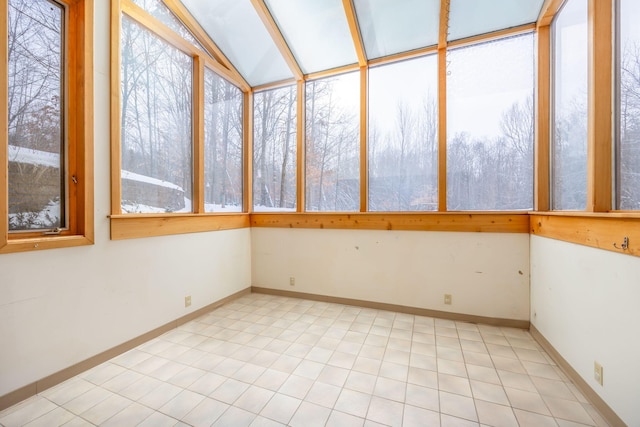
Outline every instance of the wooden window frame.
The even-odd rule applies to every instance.
[[[8,145],[5,143],[0,146],[0,162],[3,166],[0,181],[3,197],[0,203],[0,253],[8,253],[47,249],[90,245],[94,243],[93,152],[93,0],[56,0],[65,7],[66,18],[65,27],[65,76],[66,96],[65,115],[66,135],[65,148],[67,155],[65,175],[68,187],[66,198],[68,206],[67,213],[67,227],[57,235],[44,235],[42,231],[10,233],[8,226]],[[0,108],[0,127],[6,141],[8,137],[8,76],[5,71],[0,77],[0,97],[2,101]],[[6,36],[8,31],[8,2],[3,0],[0,4],[0,33]],[[0,48],[0,62],[8,64],[8,49],[6,41]]]
[[[246,154],[251,142],[247,131],[251,126],[251,120],[247,113],[251,100],[248,94],[250,89],[245,81],[239,78],[237,72],[214,60],[209,55],[190,43],[130,0],[112,0],[111,7],[111,212],[110,219],[112,240],[234,229],[249,227],[247,184],[250,168],[246,160]],[[121,208],[121,159],[120,102],[121,27],[122,13],[160,39],[178,49],[193,59],[193,107],[192,112],[193,126],[192,139],[193,209],[193,213],[131,214],[123,214]],[[204,71],[208,68],[243,91],[243,211],[238,213],[204,213]],[[205,45],[215,46],[212,41],[207,40]],[[195,32],[200,38],[205,36],[200,32]]]

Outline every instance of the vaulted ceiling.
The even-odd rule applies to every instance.
[[[534,23],[538,18],[545,0],[180,0],[184,7],[250,86],[257,86],[290,79],[299,79],[310,74],[352,65],[365,66],[369,61],[405,52],[447,45],[447,43],[475,36]]]

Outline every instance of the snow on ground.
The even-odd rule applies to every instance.
[[[45,152],[43,151],[8,145],[8,156],[9,162],[13,162],[59,168],[60,166],[60,155],[56,153]]]
[[[47,206],[46,206],[32,218],[29,211],[22,214],[18,213],[9,213],[9,220],[10,228],[19,229],[38,229],[54,227],[59,225],[61,214],[59,201],[50,201]],[[25,224],[23,219],[22,221],[20,216],[24,216],[29,214],[29,224]]]
[[[184,192],[183,188],[175,184],[166,181],[151,177],[124,170],[122,170],[121,175],[122,179],[127,179],[133,181],[143,182],[148,183],[159,186],[170,188]]]

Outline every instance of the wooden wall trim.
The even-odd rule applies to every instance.
[[[434,213],[307,213],[303,214],[291,213],[255,213],[251,215],[251,227],[333,229],[391,230],[482,232],[511,233],[528,233],[529,227],[528,213]]]
[[[246,228],[250,226],[249,215],[245,213],[229,214],[177,214],[169,216],[165,215],[138,215],[134,214],[126,215],[111,215],[111,240],[120,240],[136,238],[181,234]]]
[[[177,327],[210,312],[215,309],[236,299],[251,293],[251,288],[246,288],[185,315],[134,338],[48,376],[19,388],[0,397],[0,411],[9,407],[41,392],[111,359],[132,349]]]
[[[530,234],[578,244],[634,256],[640,256],[640,216],[631,214],[627,215],[619,214],[584,215],[577,213],[573,215],[555,215],[548,213],[541,214],[533,213],[530,217]],[[622,249],[623,238],[628,236],[629,244],[628,249]]]
[[[538,83],[536,91],[535,137],[536,141],[534,148],[535,152],[534,157],[534,206],[536,210],[545,211],[550,209],[550,155],[551,133],[551,32],[550,25],[538,28],[538,60],[537,64],[538,78]]]
[[[612,426],[626,426],[626,424],[608,405],[588,384],[562,356],[534,325],[530,325],[530,332],[532,336],[551,357],[567,376],[589,401],[605,420]]]
[[[588,20],[589,36],[588,69],[589,92],[588,107],[588,144],[587,167],[587,211],[604,212],[611,210],[612,206],[612,157],[613,135],[613,104],[614,96],[612,39],[613,35],[613,0],[589,0]]]
[[[478,323],[495,326],[516,328],[523,329],[529,329],[531,323],[526,320],[509,319],[497,318],[450,312],[407,306],[370,301],[338,297],[316,294],[305,293],[252,286],[250,292],[255,293],[305,299],[315,301],[326,302],[395,312],[458,321],[473,323]]]

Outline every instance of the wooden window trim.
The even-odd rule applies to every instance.
[[[245,153],[251,141],[245,130],[252,124],[248,112],[250,101],[247,84],[232,70],[217,62],[197,47],[192,45],[175,32],[129,0],[112,0],[111,7],[111,209],[110,221],[112,240],[117,240],[178,234],[245,228],[249,226],[249,217],[247,213],[248,199],[250,195],[246,185],[250,169],[245,157],[243,161],[244,194],[243,195],[244,211],[237,213],[204,213],[204,205],[204,102],[203,93],[205,68],[209,69],[240,89],[243,93],[243,125],[245,129],[243,143]],[[124,14],[166,42],[193,58],[193,139],[192,143],[194,184],[193,191],[193,213],[145,214],[123,214],[121,210],[121,158],[120,105],[120,33],[122,14]]]
[[[67,19],[66,26],[66,84],[67,88],[66,121],[67,136],[66,147],[68,160],[66,170],[68,185],[68,229],[55,236],[45,236],[41,233],[8,233],[8,147],[6,143],[0,147],[0,162],[3,166],[0,175],[0,185],[4,195],[0,207],[0,253],[26,252],[26,251],[90,245],[94,243],[93,156],[93,0],[59,0],[66,8]],[[0,105],[0,127],[6,142],[8,131],[8,105],[6,101],[8,94],[8,76],[6,72],[0,76],[0,97],[3,101]],[[8,3],[4,0],[0,5],[0,32],[6,36],[8,30],[7,25]],[[8,63],[8,46],[4,42],[0,48],[0,62]],[[72,182],[73,176],[77,180],[77,184]]]

